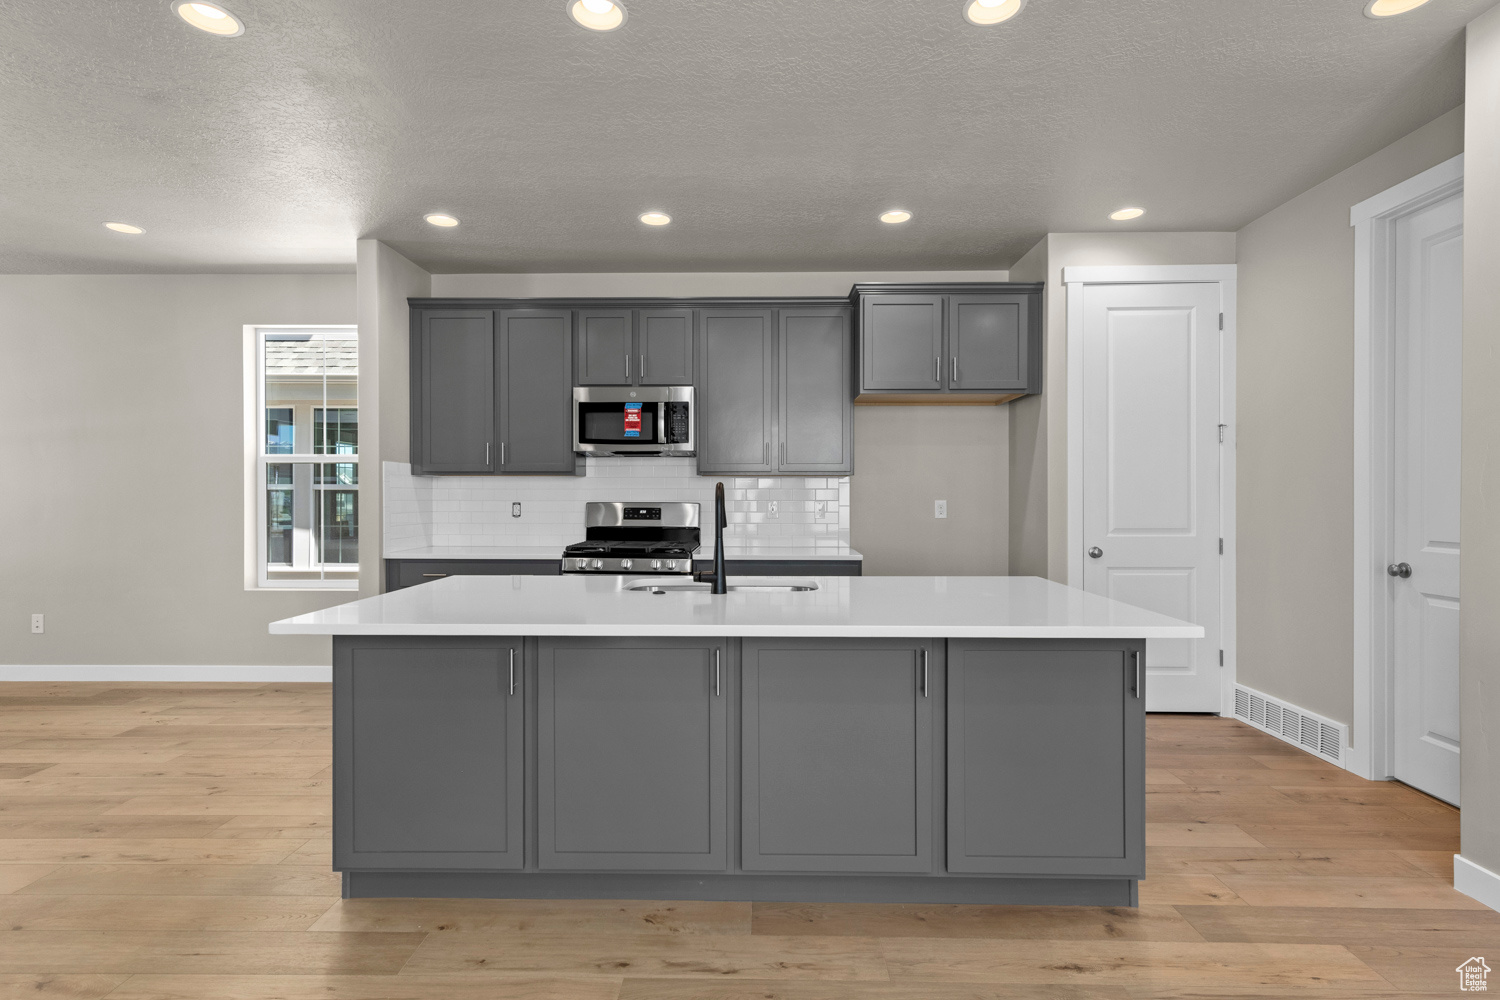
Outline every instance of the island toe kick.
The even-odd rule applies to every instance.
[[[1144,869],[1144,639],[866,638],[334,635],[334,863],[349,897],[668,898],[672,899],[1134,905]]]

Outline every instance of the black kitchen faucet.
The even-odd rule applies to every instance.
[[[712,571],[695,572],[692,577],[698,582],[712,582],[711,593],[717,595],[727,594],[724,555],[723,531],[727,524],[727,516],[725,506],[724,483],[718,482],[715,491],[715,544],[714,563]]]

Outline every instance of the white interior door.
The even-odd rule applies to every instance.
[[[1083,538],[1083,589],[1204,626],[1204,639],[1154,641],[1147,646],[1147,710],[1214,713],[1221,710],[1220,649],[1220,442],[1221,288],[1216,282],[1086,285],[1083,292]]]
[[[1395,231],[1396,318],[1394,343],[1392,543],[1393,657],[1394,775],[1400,780],[1456,805],[1459,801],[1459,533],[1462,282],[1462,195],[1458,195],[1398,220]]]

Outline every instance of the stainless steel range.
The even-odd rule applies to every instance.
[[[562,573],[662,574],[691,574],[693,554],[701,545],[698,504],[676,502],[639,504],[588,502],[585,514],[586,540],[566,546],[562,560]]]

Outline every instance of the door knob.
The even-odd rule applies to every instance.
[[[1089,548],[1087,553],[1090,558],[1097,559],[1101,558],[1104,553],[1102,549],[1096,546]]]
[[[1411,577],[1413,572],[1411,564],[1404,562],[1389,565],[1387,571],[1390,576],[1406,579]]]

